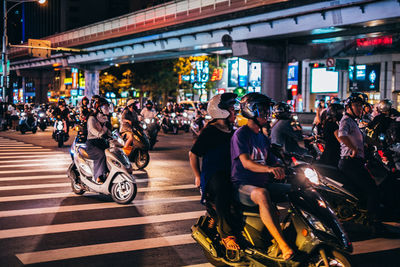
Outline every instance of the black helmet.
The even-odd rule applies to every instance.
[[[145,105],[147,105],[145,106],[149,105],[153,106],[153,102],[150,100],[148,100]]]
[[[65,106],[66,104],[65,99],[61,98],[58,100],[58,105],[61,106],[61,105]]]
[[[344,106],[342,104],[338,104],[334,103],[335,104],[330,104],[330,105],[327,110],[327,112],[326,114],[328,119],[331,118],[336,118],[337,121],[341,120],[342,116],[343,116]]]
[[[351,105],[353,103],[360,103],[364,104],[367,103],[368,99],[368,96],[366,94],[358,92],[352,92],[349,97],[345,100],[345,107],[347,107]]]
[[[271,98],[267,96],[260,93],[251,92],[253,93],[249,93],[242,97],[240,104],[241,114],[246,118],[251,119],[255,119],[258,117],[265,116],[269,116],[269,115],[271,111],[271,107],[274,103]]]
[[[332,97],[334,98],[330,99],[328,106],[333,105],[331,104],[335,104],[342,105],[342,103],[340,99],[341,98],[336,97]]]
[[[280,102],[273,106],[273,116],[277,119],[289,119],[291,114],[291,106],[288,104],[284,102]]]
[[[378,102],[377,109],[379,113],[388,112],[389,112],[392,107],[392,103],[391,101],[387,99],[383,99]]]

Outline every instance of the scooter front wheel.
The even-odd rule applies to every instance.
[[[137,193],[137,187],[135,183],[128,181],[124,180],[124,181],[117,183],[112,184],[111,193],[112,198],[116,203],[123,204],[129,204],[135,197]]]
[[[85,191],[86,190],[82,189],[81,185],[75,182],[76,181],[71,181],[71,187],[74,193],[78,195],[81,195],[85,193]]]

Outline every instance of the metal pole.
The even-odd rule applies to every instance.
[[[2,81],[2,90],[3,102],[7,101],[6,100],[7,79],[7,30],[7,9],[6,0],[3,0],[3,28],[2,57],[2,66],[3,70]]]

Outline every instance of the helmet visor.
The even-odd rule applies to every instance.
[[[104,105],[102,106],[101,107],[101,112],[105,115],[109,115],[109,106],[108,105]]]
[[[267,104],[258,104],[257,107],[258,116],[256,117],[267,119],[269,119],[271,114],[271,106]]]

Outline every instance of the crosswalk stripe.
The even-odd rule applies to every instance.
[[[64,187],[72,185],[69,183],[53,183],[51,184],[32,184],[26,185],[8,186],[2,186],[0,187],[0,191],[15,190],[31,189],[46,188]],[[63,177],[67,178],[66,176]]]
[[[0,156],[0,159],[17,159],[36,158],[40,158],[57,157],[66,157],[70,158],[71,157],[67,154],[58,152],[50,152],[52,151],[46,152],[38,152],[34,151],[36,152],[30,152],[30,155],[15,155],[15,153],[1,153],[0,151],[0,155],[10,155],[8,156]]]
[[[190,234],[182,234],[180,235],[168,236],[119,242],[105,243],[92,245],[71,247],[58,249],[46,250],[41,251],[15,254],[16,256],[24,265],[40,263],[84,257],[93,256],[132,251],[174,246],[196,243]],[[353,246],[360,249],[355,251],[352,255],[395,249],[400,247],[400,240],[396,239],[387,239],[380,238],[354,242]],[[210,266],[208,265],[193,265],[196,266]],[[361,248],[361,247],[366,246],[366,248],[362,249]]]
[[[43,148],[38,148],[34,147],[30,148],[26,147],[28,148],[8,149],[0,149],[1,152],[31,152],[35,151],[33,152],[40,151],[51,151],[51,149]],[[2,153],[0,153],[0,154],[4,154]]]
[[[0,148],[9,146],[16,147],[20,146],[23,147],[31,147],[35,146],[31,144],[19,143],[0,143]]]
[[[125,205],[121,205],[116,203],[103,203],[89,204],[66,206],[62,206],[42,208],[25,209],[17,210],[0,211],[0,218],[15,216],[33,215],[49,213],[53,213],[72,212],[88,210],[106,209],[113,208],[123,208],[135,206],[139,206],[152,204],[175,203],[193,201],[199,201],[201,196],[186,196],[184,197],[176,197],[160,198],[156,198],[141,200],[135,200],[130,204]]]
[[[10,170],[0,171],[0,174],[19,173],[24,173],[41,172],[58,171],[66,171],[66,170],[65,166],[64,168],[59,168],[43,169],[25,170]]]
[[[48,188],[62,187],[66,187],[71,185],[69,181],[68,183],[61,183],[39,184],[20,185],[12,186],[2,186],[0,187],[0,191],[17,190],[29,189]],[[192,184],[187,184],[183,185],[162,186],[154,187],[150,187],[138,188],[138,192],[146,192],[163,191],[178,190],[185,189],[189,189],[196,188],[196,186]],[[66,174],[64,177],[67,178]],[[149,181],[151,180],[146,180]]]
[[[22,160],[12,160],[0,161],[0,164],[13,163],[18,163],[25,162],[23,163],[32,162],[44,162],[44,160],[42,159],[31,159],[29,160],[26,159]],[[46,163],[56,163],[64,160],[67,159],[70,161],[71,161],[71,157],[67,157],[66,155],[65,159],[55,158],[52,157],[45,160]]]
[[[0,146],[0,151],[3,151],[3,149],[23,149],[34,150],[41,149],[44,147],[35,147],[29,146],[19,145],[15,146],[11,145],[12,146],[9,145],[5,146]]]
[[[67,192],[65,193],[52,193],[44,194],[22,195],[1,197],[0,198],[0,203],[5,202],[21,201],[28,200],[35,200],[52,199],[59,198],[78,197],[82,197],[79,195],[77,195],[71,192]],[[138,183],[157,182],[161,182],[169,180],[168,178],[164,178],[160,178],[140,179],[136,179],[137,184]],[[86,191],[85,196],[93,195],[97,195],[97,193],[87,193]],[[62,175],[63,179],[67,177],[64,175]]]
[[[105,220],[90,221],[86,222],[81,222],[61,224],[30,227],[29,227],[0,230],[0,239],[20,237],[26,236],[41,235],[60,233],[75,231],[81,231],[97,229],[119,227],[158,223],[195,219],[205,214],[205,211],[201,211],[197,211],[178,213],[167,214],[126,218]]]
[[[64,179],[68,176],[65,174],[61,174],[63,175],[44,175],[32,176],[26,175],[28,176],[8,177],[0,177],[0,182],[7,181],[15,181],[30,180],[34,180],[53,179]],[[166,181],[170,179],[163,177],[155,177],[157,178],[139,179],[141,178],[136,179],[137,184],[138,183],[143,182],[151,182]]]
[[[62,165],[67,165],[71,164],[71,160],[68,161],[64,160],[66,161],[61,160],[61,163],[59,160],[57,165],[54,165],[53,166],[54,162],[50,162],[44,161],[43,163],[39,163],[23,164],[15,164],[1,165],[0,163],[0,168],[7,168],[24,167],[30,167],[45,166],[49,166],[50,163],[53,169],[54,168],[54,166],[60,167],[58,166]]]
[[[168,236],[153,238],[143,239],[128,241],[107,243],[85,246],[74,247],[26,253],[16,254],[19,260],[24,264],[30,264],[75,258],[92,256],[105,254],[116,253],[139,250],[157,248],[181,245],[190,244],[195,242],[192,238],[190,234],[181,234],[183,235]]]

